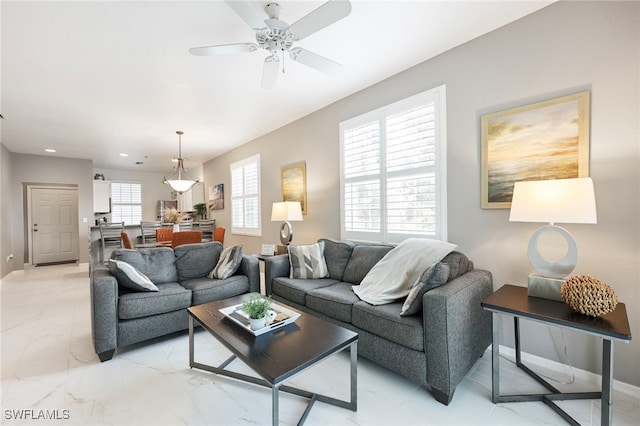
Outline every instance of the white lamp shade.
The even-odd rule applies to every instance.
[[[577,223],[593,224],[597,222],[596,206],[593,183],[590,178],[567,179],[515,182],[509,220],[517,222]]]
[[[188,180],[166,180],[165,183],[166,183],[175,191],[181,194],[190,190],[197,182],[198,181]]]
[[[277,202],[273,203],[272,208],[271,221],[303,221],[301,206],[300,202],[283,201],[285,202]]]

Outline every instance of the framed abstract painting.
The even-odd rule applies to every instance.
[[[589,176],[590,94],[588,90],[578,93],[484,115],[481,119],[481,208],[510,208],[514,182],[525,180],[565,179]]]

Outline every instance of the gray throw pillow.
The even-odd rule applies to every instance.
[[[329,274],[324,255],[324,241],[313,244],[305,245],[289,246],[288,250],[291,269],[291,273],[290,278],[308,279],[327,278]]]
[[[226,279],[233,275],[239,268],[241,264],[243,255],[242,246],[232,246],[224,249],[221,254],[217,264],[213,270],[208,275],[209,278]]]
[[[116,278],[119,284],[132,290],[139,291],[158,291],[157,286],[144,274],[128,263],[117,260],[109,259],[108,267],[110,271]]]
[[[420,312],[422,307],[422,299],[424,294],[429,291],[446,283],[449,276],[449,266],[443,262],[438,262],[425,270],[413,285],[401,309],[401,316],[407,316],[414,315]]]

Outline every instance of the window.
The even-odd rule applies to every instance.
[[[261,236],[260,192],[260,156],[259,154],[230,165],[231,181],[231,201],[232,233],[256,236]]]
[[[388,242],[399,242],[409,237],[422,237],[446,240],[446,184],[445,85],[433,89],[340,123],[341,161],[341,238],[346,239]]]
[[[124,221],[126,225],[138,225],[142,219],[141,188],[141,184],[129,182],[111,182],[112,222],[120,222]]]

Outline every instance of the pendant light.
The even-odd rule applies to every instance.
[[[182,155],[181,152],[181,136],[185,133],[181,131],[175,131],[179,136],[179,154],[177,160],[178,163],[177,168],[177,172],[169,179],[163,178],[163,183],[168,184],[172,190],[177,192],[181,194],[190,190],[191,190],[194,185],[200,181],[197,179],[192,179],[186,172],[184,168]]]

